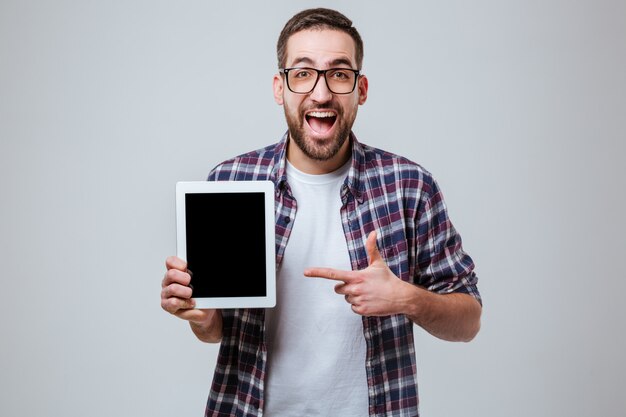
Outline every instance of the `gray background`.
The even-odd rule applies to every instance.
[[[354,127],[360,141],[396,152],[425,165],[441,183],[454,222],[476,264],[485,303],[482,332],[472,344],[445,344],[418,330],[416,342],[423,416],[621,416],[626,408],[625,384],[624,257],[626,78],[626,6],[624,1],[419,1],[415,2],[279,1],[270,2],[146,1],[5,1],[0,1],[0,289],[0,416],[202,416],[218,347],[197,342],[185,324],[161,311],[158,301],[165,257],[175,252],[174,187],[177,180],[200,180],[222,159],[277,141],[285,129],[281,108],[272,101],[271,79],[276,67],[274,44],[284,21],[301,8],[327,4],[352,17],[366,43],[364,70],[370,81],[370,95]]]

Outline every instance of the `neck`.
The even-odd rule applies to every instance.
[[[351,156],[351,140],[347,139],[337,153],[332,157],[326,160],[316,160],[309,157],[305,154],[291,138],[289,138],[287,153],[287,158],[292,165],[299,170],[308,174],[317,175],[326,174],[335,171],[345,164]]]

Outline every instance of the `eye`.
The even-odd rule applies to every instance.
[[[303,79],[309,78],[313,76],[313,71],[309,70],[311,69],[301,68],[303,69],[295,69],[293,73],[294,78]]]
[[[354,73],[352,71],[346,70],[334,70],[330,75],[334,80],[341,81],[347,81],[351,79]]]

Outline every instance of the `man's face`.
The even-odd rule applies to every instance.
[[[288,90],[284,76],[276,75],[274,79],[274,92],[276,103],[283,105],[291,139],[306,158],[317,161],[329,161],[348,146],[347,140],[357,114],[358,105],[363,104],[367,96],[367,79],[361,76],[354,91],[349,94],[334,94],[330,92],[322,74],[313,91],[307,94],[297,94]],[[336,30],[305,30],[296,33],[290,37],[287,43],[286,68],[299,67],[307,67],[322,70],[333,68],[346,68],[357,69],[354,40],[347,34]]]

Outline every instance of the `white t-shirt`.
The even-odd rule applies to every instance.
[[[282,263],[277,275],[277,306],[266,311],[266,338],[268,350],[268,363],[265,387],[265,417],[298,417],[327,416],[360,417],[368,415],[368,390],[365,363],[366,348],[361,317],[353,312],[342,296],[334,292],[334,286],[340,282],[317,278],[304,277],[303,272],[306,267],[316,266],[350,270],[351,265],[340,216],[341,201],[340,190],[349,169],[349,162],[337,171],[322,175],[308,175],[287,164],[288,181],[297,203],[297,213]]]

